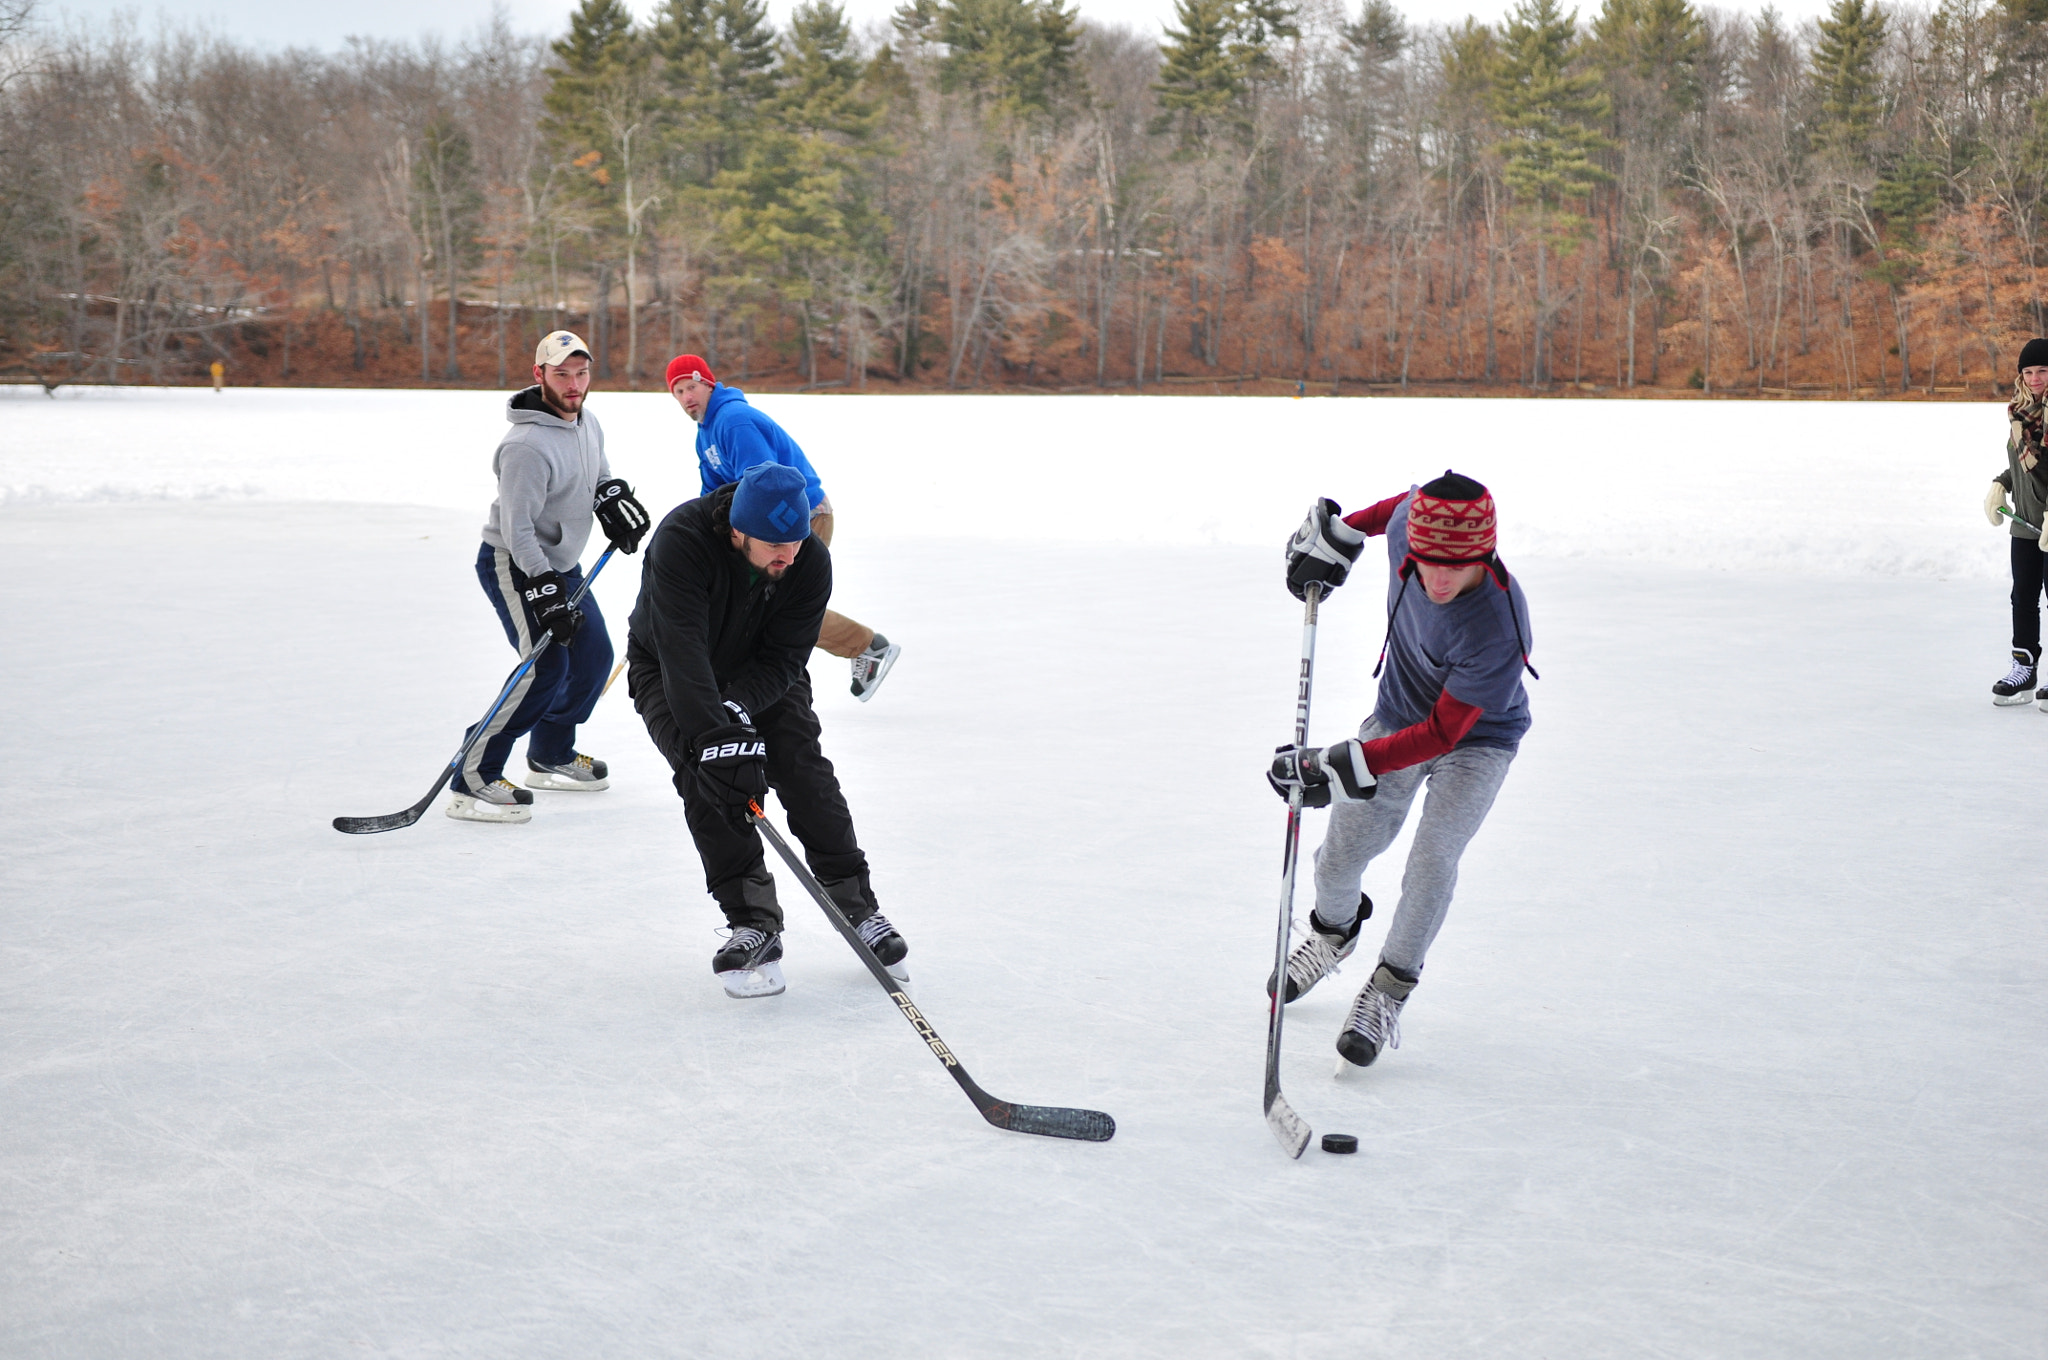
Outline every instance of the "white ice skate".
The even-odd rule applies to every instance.
[[[780,964],[782,949],[780,933],[768,933],[752,927],[735,928],[713,957],[714,973],[730,997],[748,999],[778,995],[787,990]]]
[[[900,644],[891,643],[882,635],[877,632],[867,649],[851,660],[852,673],[851,694],[863,703],[870,700],[898,658],[902,649]]]
[[[737,999],[749,999],[779,995],[786,990],[786,981],[779,962],[770,960],[754,968],[723,971],[716,974],[727,995]]]
[[[525,782],[528,789],[566,791],[601,791],[608,788],[608,768],[606,763],[578,753],[573,753],[570,761],[557,765],[545,765],[528,758],[529,773]]]
[[[517,788],[504,779],[491,781],[477,795],[466,792],[458,785],[454,787],[452,798],[445,813],[452,819],[496,823],[523,823],[530,820],[533,795],[526,790]]]

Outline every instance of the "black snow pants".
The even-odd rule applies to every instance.
[[[813,709],[809,677],[803,677],[769,708],[754,714],[755,726],[766,745],[768,780],[814,875],[854,922],[876,912],[866,860],[857,843],[851,817],[833,767],[820,748],[821,725]],[[759,834],[746,822],[744,810],[731,808],[697,787],[688,736],[679,731],[668,706],[657,661],[651,649],[628,644],[628,689],[653,741],[675,771],[674,783],[684,802],[685,818],[704,867],[707,887],[732,926],[780,932],[783,918]]]
[[[2013,582],[2011,598],[2013,620],[2012,649],[2024,651],[2038,663],[2041,655],[2040,602],[2044,587],[2044,564],[2048,564],[2048,554],[2043,553],[2032,535],[2012,535],[2011,540],[2011,571]]]

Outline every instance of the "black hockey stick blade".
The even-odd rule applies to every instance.
[[[840,909],[769,821],[758,801],[749,804],[749,821],[760,830],[773,848],[931,1050],[984,1117],[993,1126],[1014,1132],[1086,1141],[1105,1142],[1115,1134],[1115,1120],[1105,1112],[1075,1108],[1020,1105],[996,1099],[980,1088],[910,997],[859,936]]]
[[[434,785],[423,798],[404,811],[377,816],[363,817],[337,816],[332,823],[335,830],[348,834],[373,834],[407,827],[418,821],[453,776],[453,764],[444,769]]]
[[[528,671],[552,642],[551,635],[543,633],[532,650],[518,665],[502,687],[497,699],[485,716],[471,731],[461,748],[443,769],[435,784],[425,796],[411,807],[400,812],[370,817],[335,817],[331,823],[335,830],[348,834],[373,834],[404,828],[416,823],[446,785],[503,704],[520,677]],[[606,548],[569,601],[571,610],[581,602],[616,550],[612,545]]]
[[[1074,1108],[1018,1105],[992,1100],[980,1110],[989,1123],[1011,1131],[1086,1141],[1107,1141],[1115,1134],[1115,1121],[1104,1112]]]

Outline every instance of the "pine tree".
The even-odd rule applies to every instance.
[[[1820,38],[1811,55],[1811,77],[1820,108],[1813,132],[1816,148],[1847,162],[1868,161],[1882,111],[1880,76],[1877,65],[1888,23],[1883,10],[1862,0],[1836,0],[1827,17],[1819,21]]]
[[[1549,300],[1546,256],[1550,248],[1577,236],[1584,223],[1559,211],[1565,200],[1582,197],[1611,177],[1593,158],[1610,144],[1595,128],[1612,107],[1595,71],[1573,69],[1578,44],[1574,21],[1559,12],[1556,0],[1521,0],[1502,32],[1494,102],[1496,122],[1504,136],[1499,145],[1505,183],[1525,204],[1537,230],[1537,303],[1532,380],[1540,385],[1549,381],[1548,352]]]
[[[1174,131],[1184,153],[1206,144],[1221,128],[1241,128],[1245,123],[1238,106],[1246,90],[1245,74],[1232,50],[1236,0],[1174,0],[1178,27],[1166,29],[1159,76],[1153,87],[1162,111],[1151,124],[1154,135]]]
[[[655,17],[651,44],[661,60],[663,80],[670,96],[678,181],[685,184],[709,185],[721,171],[743,164],[764,103],[774,91],[777,37],[762,0],[666,0]]]
[[[775,91],[762,107],[762,119],[742,167],[720,174],[716,193],[722,231],[743,269],[720,280],[734,294],[766,288],[799,314],[804,368],[816,383],[818,335],[841,306],[859,306],[864,269],[882,249],[884,225],[872,211],[866,173],[879,123],[879,106],[862,89],[863,73],[843,11],[829,0],[805,0],[793,12]]]
[[[929,33],[947,49],[940,65],[941,89],[965,91],[996,118],[1046,116],[1074,91],[1074,53],[1079,37],[1079,17],[1063,0],[941,0]]]
[[[613,265],[623,262],[627,295],[629,376],[639,377],[638,321],[639,317],[638,263],[643,222],[660,200],[655,190],[661,133],[660,106],[652,72],[652,53],[621,0],[584,0],[572,17],[570,33],[552,46],[559,62],[544,100],[547,116],[544,130],[559,159],[574,173],[571,183],[584,208],[595,246],[598,283],[593,330],[600,376],[610,376],[610,300]]]

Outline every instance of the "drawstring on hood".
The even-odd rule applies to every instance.
[[[1523,665],[1532,678],[1541,680],[1540,674],[1530,661],[1528,647],[1509,587],[1509,574],[1496,553],[1490,553],[1485,561],[1488,573],[1499,588],[1509,594],[1509,610]],[[1390,646],[1394,621],[1410,583],[1418,572],[1419,560],[1411,553],[1404,560],[1400,569],[1401,585],[1389,610],[1382,647],[1371,676],[1376,679],[1380,676]]]

